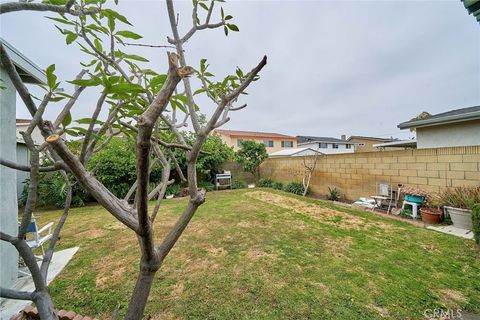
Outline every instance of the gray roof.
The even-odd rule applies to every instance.
[[[476,18],[477,22],[479,22],[480,24],[480,0],[462,0],[463,3],[469,14],[471,14]]]
[[[20,52],[12,45],[7,42],[7,41],[0,37],[0,42],[4,47],[9,56],[16,68],[18,73],[22,80],[26,83],[41,84],[45,84],[47,81],[45,73],[42,69],[26,57]]]
[[[399,124],[398,127],[402,129],[421,127],[429,126],[438,125],[449,123],[460,122],[472,120],[480,119],[480,106],[474,106],[470,107],[452,110],[447,112],[436,114],[424,119],[414,120],[407,121]]]
[[[342,143],[346,144],[349,142],[348,141],[340,139],[329,137],[325,137],[305,136],[297,136],[297,140],[299,144],[303,143],[316,142],[338,143]]]

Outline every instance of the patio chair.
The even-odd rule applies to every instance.
[[[397,208],[397,196],[398,192],[394,190],[393,189],[389,183],[385,182],[380,182],[376,184],[377,195],[371,196],[376,202],[376,208],[381,208],[383,203],[384,202],[388,202],[388,206],[387,213],[388,214],[392,208],[393,207]]]
[[[27,228],[26,241],[29,247],[33,250],[41,247],[42,253],[42,259],[45,253],[43,246],[47,241],[51,239],[53,235],[52,232],[53,222],[51,222],[39,229],[35,219],[32,215],[31,221]]]

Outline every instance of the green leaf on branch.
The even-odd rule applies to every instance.
[[[48,19],[64,24],[70,25],[74,25],[76,24],[66,19],[51,17],[45,17]]]
[[[108,26],[110,31],[113,32],[115,28],[115,18],[112,16],[108,16]]]
[[[145,58],[138,55],[130,54],[124,54],[123,57],[129,59],[139,61],[145,62],[149,62],[149,60]]]
[[[225,27],[224,25],[224,32],[227,37],[228,35],[228,30],[229,30],[226,25]]]
[[[94,39],[94,43],[95,47],[98,51],[103,52],[103,47],[100,40],[98,39]]]
[[[204,9],[207,11],[209,10],[207,5],[205,3],[201,2],[199,2],[199,5]]]
[[[132,25],[127,19],[126,17],[113,10],[109,9],[105,9],[101,12],[106,16],[111,16],[120,21],[129,25]]]
[[[48,67],[47,67],[46,71],[47,79],[47,83],[50,89],[54,89],[54,86],[55,88],[57,78],[55,74],[53,73],[55,69],[55,64],[53,64]]]
[[[223,19],[226,20],[231,20],[233,17],[234,16],[228,15]]]
[[[166,74],[162,74],[157,76],[156,76],[151,79],[150,82],[150,86],[155,89],[156,88],[158,87],[158,89],[162,87],[166,80],[167,76]]]
[[[119,31],[115,34],[126,38],[137,40],[142,38],[142,36],[138,34],[131,31]]]
[[[97,86],[101,84],[101,82],[99,78],[94,78],[90,79],[78,79],[70,81],[68,81],[69,83],[80,86]]]
[[[82,118],[75,121],[76,122],[80,124],[90,124],[92,122],[92,118]],[[100,120],[96,120],[95,123],[96,124],[100,124],[100,125],[104,124],[104,122]]]
[[[62,100],[66,98],[64,97],[53,97],[48,100],[51,102],[57,102]]]
[[[143,93],[146,91],[141,85],[130,83],[120,83],[108,87],[105,89],[105,93]]]
[[[227,27],[231,30],[237,32],[239,31],[239,29],[236,25],[232,24],[227,24]]]
[[[66,44],[68,45],[75,41],[77,39],[78,35],[73,33],[69,33],[66,38]]]
[[[64,119],[63,118],[62,124],[65,129],[72,121],[72,117],[70,112],[68,112]]]

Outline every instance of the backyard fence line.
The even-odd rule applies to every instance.
[[[480,146],[466,146],[464,147],[456,147],[386,151],[325,155],[320,156],[312,176],[310,185],[311,193],[318,196],[328,194],[328,187],[335,187],[340,190],[345,200],[354,200],[360,197],[375,195],[378,182],[388,182],[395,188],[399,184],[417,187],[429,192],[439,192],[448,187],[480,185]],[[280,158],[269,158],[260,166],[260,177],[282,182],[297,181],[302,181],[305,171],[303,163],[303,157],[284,157]],[[250,182],[254,180],[253,176],[242,171],[240,166],[234,162],[223,164],[223,169],[232,171],[233,178]]]

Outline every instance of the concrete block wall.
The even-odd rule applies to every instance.
[[[399,183],[420,188],[429,192],[437,192],[448,187],[480,185],[480,146],[467,146],[465,147],[455,147],[371,152],[347,154],[325,155],[320,157],[312,177],[310,187],[313,194],[318,195],[327,195],[329,186],[339,188],[346,200],[354,200],[360,197],[375,195],[377,183],[382,182],[388,182],[395,187]],[[302,157],[269,158],[261,165],[260,176],[282,182],[301,181],[305,171]]]

